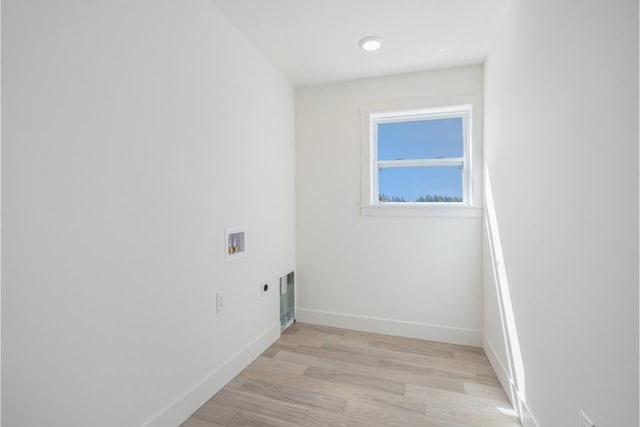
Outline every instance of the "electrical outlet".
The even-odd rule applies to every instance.
[[[596,427],[594,422],[582,411],[580,411],[582,426],[583,427]]]
[[[260,285],[261,296],[265,297],[270,288],[270,286],[267,281],[263,281]]]
[[[224,292],[220,292],[216,293],[216,312],[220,312],[224,311],[225,307],[225,297]]]

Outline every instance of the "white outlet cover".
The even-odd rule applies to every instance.
[[[220,292],[216,293],[216,312],[220,312],[224,311],[225,305],[225,299],[224,292]]]

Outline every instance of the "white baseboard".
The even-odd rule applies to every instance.
[[[523,427],[540,427],[526,403],[517,392],[511,386],[512,381],[509,373],[503,362],[498,356],[492,344],[483,336],[483,349],[503,388],[513,407],[519,406],[521,413],[521,418]]]
[[[142,425],[142,427],[175,427],[179,425],[223,387],[255,359],[274,342],[280,337],[280,325],[278,321],[261,335],[188,390]]]
[[[460,328],[419,323],[363,316],[329,312],[300,308],[296,308],[296,319],[300,322],[355,330],[390,335],[428,340],[479,347],[482,345],[482,331]]]
[[[489,361],[498,378],[501,385],[512,405],[513,405],[516,397],[512,391],[510,374],[502,361],[498,356],[492,344],[483,336],[483,344],[482,346]]]

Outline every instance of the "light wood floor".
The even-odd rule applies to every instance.
[[[254,426],[349,426],[362,427],[420,425],[431,426],[515,427],[521,425],[511,413],[512,409],[482,349],[477,348],[295,323],[284,332],[280,339],[183,423],[183,427]]]

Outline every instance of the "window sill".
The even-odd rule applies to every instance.
[[[483,208],[476,206],[453,206],[449,205],[445,206],[439,206],[431,205],[427,206],[411,205],[402,205],[387,204],[383,205],[361,205],[360,210],[361,216],[383,216],[406,217],[449,217],[472,218],[482,218],[483,214]]]

